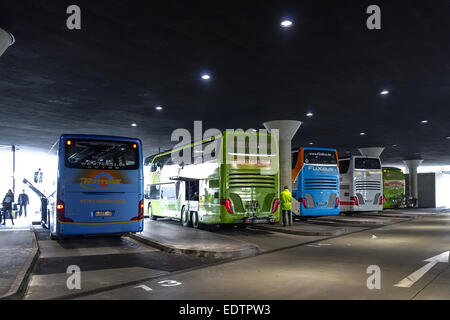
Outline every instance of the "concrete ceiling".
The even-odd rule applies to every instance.
[[[14,34],[16,42],[0,59],[0,144],[18,144],[25,148],[50,149],[61,133],[84,133],[134,136],[143,139],[146,156],[171,146],[170,135],[175,128],[193,129],[193,120],[203,120],[203,128],[262,128],[263,121],[279,119],[297,119],[305,122],[294,139],[294,146],[307,145],[336,147],[342,155],[357,153],[357,147],[387,146],[382,158],[386,162],[397,163],[406,158],[423,158],[427,164],[450,164],[450,96],[450,1],[377,1],[382,11],[382,30],[371,31],[366,28],[366,8],[372,1],[166,1],[76,1],[82,12],[82,30],[75,31],[66,29],[68,1],[47,1],[3,0],[0,4],[0,26]],[[286,16],[294,20],[294,26],[287,31],[279,27],[280,21]],[[209,72],[213,78],[208,83],[200,79],[201,72]],[[304,116],[309,110],[315,114],[311,119]],[[390,95],[379,95],[383,89],[390,90]],[[154,109],[157,105],[165,107],[161,112]],[[427,124],[419,123],[426,118]],[[129,126],[136,121],[137,127]]]

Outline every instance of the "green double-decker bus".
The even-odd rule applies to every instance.
[[[405,177],[401,169],[393,167],[383,167],[383,193],[385,198],[383,204],[383,208],[405,208]]]
[[[145,182],[144,210],[149,217],[154,220],[160,217],[176,219],[181,221],[184,226],[191,226],[196,228],[201,224],[235,224],[242,226],[259,223],[274,223],[279,221],[279,154],[276,136],[266,132],[246,131],[227,131],[213,137],[145,158],[144,170]]]

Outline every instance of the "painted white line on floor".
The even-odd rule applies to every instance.
[[[149,287],[145,285],[141,285],[133,287],[136,288],[141,288],[148,292],[148,291],[152,291],[153,290]]]
[[[0,229],[0,232],[7,232],[22,231],[27,231],[31,229],[29,228],[11,228],[7,229]]]
[[[408,276],[393,286],[397,287],[408,288],[409,288],[438,263],[440,262],[444,262],[448,263],[449,261],[449,253],[450,251],[447,251],[428,259],[424,260],[424,261],[429,263],[427,264],[418,270]]]

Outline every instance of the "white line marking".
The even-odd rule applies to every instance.
[[[145,285],[141,285],[133,287],[136,288],[141,288],[148,292],[148,291],[152,291],[153,290],[149,287]]]
[[[449,261],[449,254],[450,250],[445,252],[428,259],[424,260],[424,261],[429,263],[427,264],[418,270],[408,276],[393,286],[397,287],[408,288],[409,288],[438,263],[440,262],[444,262],[448,263]]]

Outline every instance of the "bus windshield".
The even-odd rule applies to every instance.
[[[355,169],[381,169],[381,167],[380,160],[377,158],[355,158]]]
[[[79,139],[66,140],[65,157],[65,164],[68,168],[91,169],[125,170],[134,170],[139,168],[139,154],[137,144],[132,142],[118,141],[87,140]]]
[[[314,150],[304,150],[304,163],[307,164],[331,165],[337,165],[337,161],[335,152],[334,151]]]

